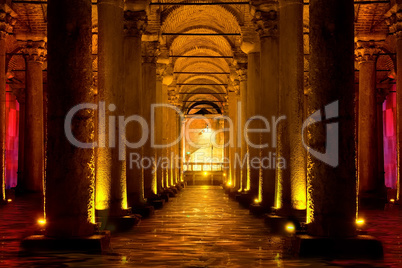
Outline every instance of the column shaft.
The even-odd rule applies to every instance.
[[[143,70],[142,77],[143,81],[142,90],[142,115],[149,126],[154,123],[151,120],[151,105],[156,103],[156,55],[158,47],[158,42],[155,41],[151,42],[145,42],[143,50],[145,56],[142,66]],[[148,139],[143,148],[144,152],[143,157],[144,167],[143,165],[144,181],[144,189],[145,197],[148,198],[153,197],[157,193],[156,170],[156,162],[151,160],[156,158],[156,150],[151,144],[151,139]]]
[[[352,0],[345,1],[329,0],[310,0],[310,71],[311,93],[309,100],[308,114],[311,115],[320,110],[321,113],[316,116],[325,122],[319,122],[311,118],[307,127],[307,133],[309,150],[308,157],[308,206],[307,211],[308,233],[312,235],[331,237],[346,237],[355,235],[356,205],[356,179],[355,140],[354,129],[355,125],[354,112],[354,7]],[[335,122],[326,122],[325,120],[335,120]],[[322,156],[316,152],[325,152]]]
[[[132,116],[141,114],[142,102],[142,63],[141,46],[141,37],[142,33],[145,29],[147,19],[145,11],[132,12],[127,10],[124,15],[125,19],[124,56],[124,75],[123,82],[125,93],[125,112],[126,118]],[[143,173],[141,167],[136,164],[131,162],[131,159],[141,158],[142,152],[141,147],[137,146],[134,148],[127,148],[126,154],[126,158],[129,162],[127,166],[126,172],[128,207],[134,207],[144,202],[144,194]],[[132,122],[126,125],[126,138],[129,143],[136,143],[141,139],[142,133],[141,126],[136,122]]]
[[[127,209],[126,178],[126,168],[124,146],[120,146],[120,142],[119,124],[115,120],[114,124],[109,120],[114,120],[115,116],[124,115],[124,106],[125,98],[124,89],[121,82],[123,77],[123,0],[100,0],[97,5],[98,11],[98,83],[99,101],[105,102],[104,118],[99,120],[99,140],[104,142],[97,148],[96,183],[96,208],[99,210],[109,209],[109,213],[120,215],[122,209]]]
[[[279,7],[280,16],[279,25],[280,32],[279,41],[279,67],[279,76],[281,77],[279,87],[279,116],[287,116],[278,123],[278,149],[277,157],[283,158],[286,162],[285,166],[278,167],[277,174],[277,185],[276,202],[276,208],[281,209],[283,213],[288,214],[293,210],[302,210],[306,209],[306,157],[305,150],[302,143],[302,133],[304,101],[304,79],[303,44],[303,0],[279,0]]]
[[[397,70],[400,70],[397,72],[396,99],[397,105],[396,109],[397,113],[397,138],[396,136],[397,142],[397,196],[396,200],[401,204],[401,191],[402,189],[401,184],[402,178],[401,180],[402,172],[402,70],[402,32],[398,32],[396,36],[397,36],[396,51],[397,51],[396,55],[397,59]]]
[[[260,100],[261,92],[260,62],[260,52],[253,52],[248,54],[247,77],[247,108],[246,121],[254,116],[261,115],[266,107]],[[260,182],[260,175],[261,167],[256,160],[260,159],[261,148],[255,148],[256,146],[250,146],[254,143],[258,147],[261,143],[261,137],[262,133],[254,132],[249,132],[248,135],[247,149],[249,160],[249,177],[250,183],[249,190],[252,195],[253,193],[253,200],[257,197],[260,201],[262,191],[259,191],[261,183]],[[252,123],[248,126],[251,128],[261,128]],[[259,125],[261,122],[255,122]]]
[[[48,115],[48,139],[46,187],[46,211],[47,221],[46,236],[67,237],[87,236],[94,233],[95,213],[94,203],[95,157],[93,148],[82,148],[73,144],[67,139],[64,128],[66,115],[74,106],[84,103],[92,103],[95,97],[92,87],[93,76],[92,69],[92,4],[90,0],[49,0],[47,17],[48,21],[48,98],[49,102]],[[71,120],[71,129],[75,138],[79,141],[85,143],[93,143],[95,115],[94,110],[86,108],[78,111]]]
[[[26,60],[26,82],[25,115],[25,136],[24,153],[25,189],[29,191],[39,192],[43,191],[44,167],[44,119],[43,102],[44,98],[43,93],[43,77],[42,73],[43,59],[38,59],[39,55],[27,51],[31,48],[27,48],[25,56]]]
[[[278,24],[278,2],[272,1],[267,8],[268,11],[257,11],[254,18],[260,38],[260,62],[261,90],[260,101],[259,105],[264,108],[261,115],[270,123],[270,131],[262,134],[261,144],[267,145],[261,151],[261,159],[266,158],[270,160],[270,165],[261,168],[263,189],[262,190],[262,203],[266,208],[270,208],[274,205],[275,193],[276,162],[275,159],[277,142],[276,139],[276,125],[275,120],[278,114],[278,105],[279,99],[278,95],[279,89],[279,55]]]
[[[373,58],[373,60],[361,62],[359,65],[359,87],[358,138],[358,174],[360,193],[363,194],[369,192],[377,191],[378,161],[378,147],[377,126],[376,122],[377,116],[376,89],[375,61]]]

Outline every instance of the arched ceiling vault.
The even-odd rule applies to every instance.
[[[170,52],[180,100],[182,101],[182,108],[185,112],[192,106],[197,109],[207,108],[203,106],[213,103],[222,112],[226,99],[228,79],[227,73],[230,73],[230,67],[233,63],[233,52],[240,43],[241,25],[244,25],[244,17],[238,5],[219,5],[209,6],[186,5],[182,6],[173,6],[162,8],[161,17],[162,25],[161,30],[161,34],[165,34],[166,45]],[[193,106],[196,103],[202,103],[202,105]],[[213,106],[209,105],[208,110]]]

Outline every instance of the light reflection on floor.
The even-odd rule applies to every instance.
[[[112,240],[113,251],[109,254],[104,255],[68,254],[55,254],[39,257],[26,257],[18,256],[19,239],[36,229],[31,224],[40,212],[40,203],[25,198],[0,209],[0,267],[7,267],[164,267],[168,266],[181,267],[318,267],[402,267],[401,228],[401,217],[389,212],[371,212],[366,214],[370,233],[379,237],[383,240],[386,248],[386,257],[385,262],[356,261],[304,260],[298,260],[292,259],[288,251],[289,239],[277,237],[270,235],[262,220],[250,216],[248,210],[242,208],[235,202],[227,197],[219,186],[197,186],[185,188],[176,198],[172,198],[163,210],[157,211],[154,217],[146,220],[129,232],[113,235]]]

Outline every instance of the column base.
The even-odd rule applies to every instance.
[[[137,205],[133,205],[135,206],[131,208],[133,214],[138,214],[142,216],[142,218],[148,218],[154,215],[154,207],[146,204],[141,204]]]
[[[384,210],[385,204],[387,203],[387,199],[386,195],[382,196],[378,194],[361,194],[359,197],[359,209],[366,210]]]
[[[97,216],[96,222],[100,223],[99,230],[108,230],[113,233],[116,232],[123,232],[128,230],[132,228],[133,226],[138,225],[141,220],[142,216],[137,214],[132,214],[130,209],[125,210],[121,210],[117,215],[111,215],[109,210],[96,210]]]
[[[149,199],[148,202],[150,205],[154,207],[154,209],[162,209],[165,203],[165,199],[159,198],[155,198],[153,199]]]
[[[302,258],[323,257],[351,259],[361,258],[370,259],[379,259],[383,258],[383,250],[382,243],[378,240],[371,236],[363,235],[359,235],[355,237],[347,238],[331,238],[315,237],[307,235],[298,235],[292,242],[292,249],[295,254]]]
[[[103,231],[87,237],[73,238],[59,238],[47,237],[44,235],[33,235],[26,238],[21,242],[21,247],[23,252],[26,253],[51,252],[55,252],[59,251],[66,252],[71,252],[100,253],[107,252],[110,248],[110,231]]]
[[[240,192],[237,191],[239,190],[234,189],[230,189],[229,192],[229,197],[235,200],[237,200],[237,196],[240,196]]]
[[[280,216],[270,214],[272,215],[267,215],[264,220],[265,224],[269,227],[271,233],[275,234],[284,235],[288,235],[302,230],[300,222],[295,218],[289,217]],[[289,227],[290,229],[286,228],[289,224],[293,226],[294,228]]]
[[[171,186],[169,189],[176,195],[178,194],[178,190],[175,186]]]
[[[253,202],[254,202],[254,195],[250,193],[246,192],[241,192],[240,195],[236,196],[236,201],[240,202],[239,203],[239,204],[248,209]]]
[[[164,190],[164,193],[168,194],[169,198],[174,197],[176,197],[176,195],[173,191],[172,189],[168,188]]]
[[[250,214],[251,214],[257,217],[263,217],[265,214],[270,212],[270,209],[268,209],[260,204],[252,204],[249,206]]]
[[[165,201],[165,202],[169,202],[169,198],[170,198],[168,193],[164,191],[162,191],[159,195],[161,199]]]

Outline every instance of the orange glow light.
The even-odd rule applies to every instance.
[[[46,225],[46,220],[44,219],[39,219],[38,222],[38,224],[42,226]]]
[[[227,181],[227,186],[232,186],[232,182],[230,180],[228,183]]]
[[[285,226],[285,230],[289,233],[294,233],[296,229],[294,224],[292,223],[287,223]]]
[[[356,219],[356,224],[359,226],[363,226],[365,224],[365,220],[360,218],[361,219]]]
[[[12,199],[7,199],[8,204],[9,203],[12,202]]]
[[[389,199],[390,203],[394,203],[395,201],[395,199],[390,199],[390,201]]]
[[[204,176],[207,176],[208,174],[208,172],[204,172]]]

